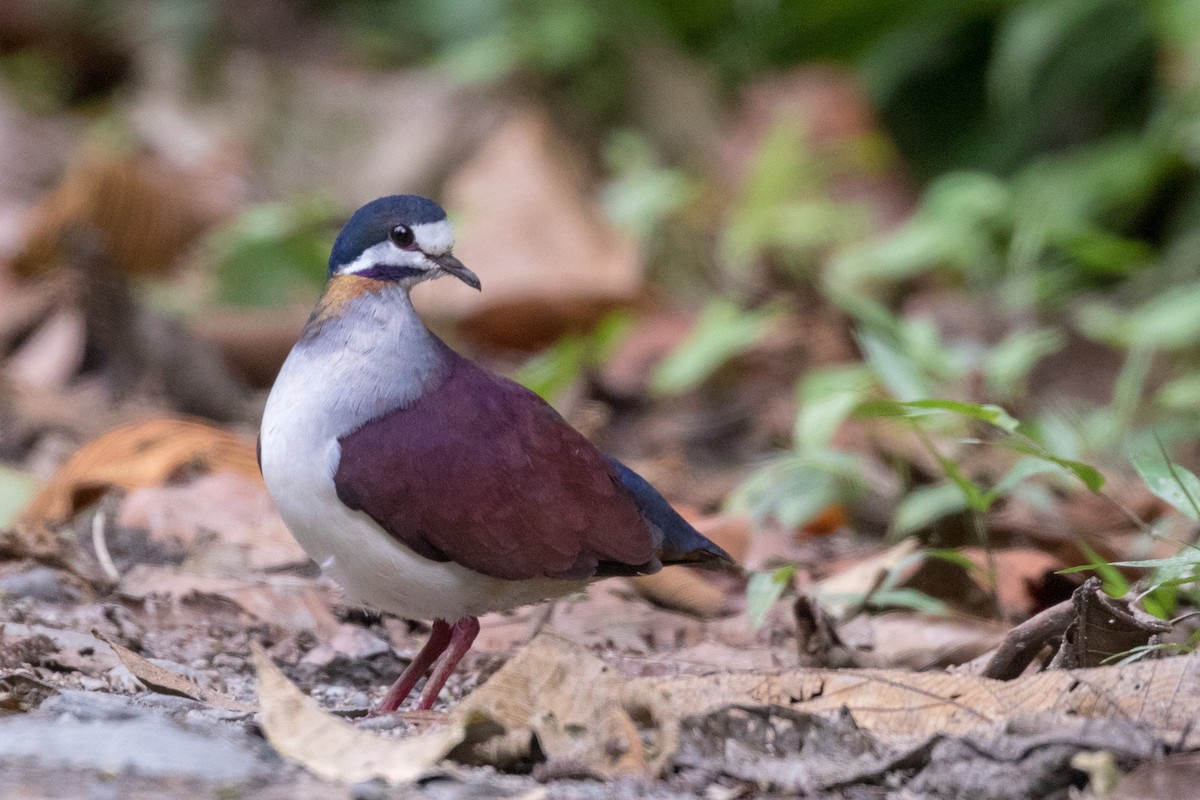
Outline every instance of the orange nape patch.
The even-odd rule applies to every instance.
[[[324,322],[328,320],[338,318],[354,300],[367,294],[381,292],[387,285],[385,281],[354,275],[337,275],[330,279],[310,319],[310,324]]]

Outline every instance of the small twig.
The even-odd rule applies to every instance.
[[[1010,630],[987,664],[982,673],[983,677],[1004,680],[1016,678],[1042,649],[1052,640],[1063,635],[1075,617],[1074,599],[1070,598],[1042,611]]]
[[[92,541],[96,556],[105,575],[115,583],[120,581],[120,574],[108,550],[106,539],[106,511],[103,501],[98,505],[92,521]]]
[[[836,619],[837,624],[845,624],[851,621],[866,610],[875,594],[882,588],[889,576],[890,570],[880,568],[874,576],[870,585],[859,600],[847,606]]]

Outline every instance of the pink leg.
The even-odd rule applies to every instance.
[[[479,620],[474,617],[467,617],[457,621],[453,626],[448,650],[424,686],[420,699],[416,707],[419,710],[427,710],[431,708],[448,679],[471,646],[480,630]]]
[[[452,642],[453,633],[450,625],[440,619],[433,623],[430,638],[409,664],[374,711],[375,715],[395,712],[409,695],[419,680],[429,669],[434,662],[447,648]]]

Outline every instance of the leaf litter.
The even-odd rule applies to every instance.
[[[17,262],[22,271],[53,274],[55,258],[73,262],[74,277],[53,284],[3,286],[0,332],[8,369],[0,379],[0,446],[22,455],[24,471],[4,479],[5,517],[24,511],[0,532],[0,792],[32,797],[96,786],[130,796],[255,795],[297,797],[643,796],[729,798],[788,792],[817,796],[1064,796],[1130,771],[1112,796],[1144,796],[1154,785],[1191,786],[1197,695],[1194,656],[1161,657],[1191,632],[1182,619],[1171,629],[1059,569],[1093,560],[1077,542],[1153,569],[1164,543],[1135,550],[1144,532],[1112,509],[1114,503],[1152,520],[1169,504],[1191,514],[1192,474],[1152,460],[1138,463],[1150,486],[1033,452],[1109,494],[1057,490],[1009,497],[952,495],[978,476],[1013,476],[1023,455],[951,441],[941,459],[906,439],[850,421],[798,420],[792,391],[800,370],[858,359],[845,312],[820,296],[794,296],[797,308],[745,313],[721,364],[693,357],[666,369],[685,394],[648,404],[668,353],[697,335],[695,318],[644,294],[644,262],[633,239],[612,228],[558,160],[565,142],[544,110],[527,101],[503,114],[467,91],[431,86],[428,96],[480,105],[475,116],[458,109],[404,129],[447,152],[436,131],[466,131],[484,143],[446,185],[448,202],[482,224],[463,227],[462,251],[480,250],[500,290],[482,297],[442,287],[422,299],[426,309],[484,347],[530,349],[638,300],[629,335],[591,375],[575,375],[564,412],[634,462],[708,533],[767,581],[748,598],[744,582],[683,571],[597,585],[582,595],[486,618],[483,632],[434,713],[371,717],[368,710],[428,633],[423,626],[357,607],[315,573],[264,499],[250,438],[224,427],[174,415],[198,398],[140,392],[151,370],[109,370],[89,384],[84,353],[97,349],[125,368],[150,353],[199,375],[198,350],[153,345],[156,333],[117,343],[95,323],[137,308],[127,287],[98,304],[81,272],[156,274],[170,268],[203,226],[240,201],[229,195],[209,208],[194,177],[144,156],[82,159],[36,208],[34,231]],[[851,444],[861,497],[830,491],[792,503],[817,512],[806,522],[716,512],[752,462],[791,437],[794,424],[813,442]],[[818,117],[851,109],[859,133],[874,132],[868,105],[849,80],[819,69],[782,77],[753,91],[742,139],[767,139],[780,99]],[[995,406],[918,399],[889,411],[962,416],[1012,432],[1016,421]],[[199,393],[215,417],[252,426],[254,415],[225,381],[208,376]],[[240,354],[242,368],[269,379],[295,333],[291,315],[270,347]],[[955,563],[879,537],[887,527],[927,534],[944,553],[965,543]],[[899,222],[911,201],[898,173],[870,197]],[[110,212],[122,198],[141,203],[153,225],[144,237]],[[302,83],[332,101],[353,78],[314,69]],[[995,538],[982,546],[963,513],[974,500]],[[398,138],[395,118],[371,128],[382,156]],[[896,501],[906,490],[884,465],[901,464],[914,482],[903,516]],[[526,219],[550,220],[551,240],[527,242]],[[99,229],[103,253],[72,232],[81,220]],[[531,180],[514,196],[493,192],[516,173]],[[377,76],[372,90],[406,97],[409,89]],[[546,280],[567,261],[580,281]],[[32,437],[45,449],[32,454],[12,444]],[[47,479],[29,503],[31,474]],[[365,187],[346,184],[334,191],[360,197]],[[842,420],[864,397],[832,410]]]

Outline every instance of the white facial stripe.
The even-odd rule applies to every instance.
[[[416,241],[421,250],[432,255],[440,255],[449,251],[453,244],[453,233],[451,225],[447,219],[436,222],[418,224],[412,227]]]
[[[398,250],[388,241],[383,241],[366,249],[352,262],[338,270],[343,274],[355,274],[364,271],[381,264],[400,264],[394,257]]]
[[[385,265],[390,266],[404,266],[428,269],[432,267],[421,252],[403,250],[398,248],[389,241],[383,241],[364,250],[360,256],[352,262],[338,270],[342,274],[357,274],[368,270],[375,266]]]

